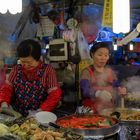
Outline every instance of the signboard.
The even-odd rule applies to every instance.
[[[112,27],[112,0],[104,0],[104,6],[103,13],[102,26],[109,27],[113,28]]]

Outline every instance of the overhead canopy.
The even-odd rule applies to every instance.
[[[82,5],[81,6],[88,4],[93,4],[103,7],[104,1],[105,0],[34,0],[34,2],[41,5],[44,4],[55,3],[59,9],[60,8],[72,6]],[[135,27],[138,23],[140,20],[140,0],[130,0],[130,8],[131,8],[130,12],[131,16],[130,14],[131,18],[131,25]]]

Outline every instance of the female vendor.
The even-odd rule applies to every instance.
[[[23,41],[18,45],[17,50],[17,54],[19,58],[20,62],[20,64],[18,64],[13,67],[7,80],[0,90],[0,101],[1,107],[5,107],[11,105],[13,109],[20,113],[24,116],[27,116],[30,109],[30,111],[39,109],[45,111],[51,111],[55,108],[61,97],[61,90],[58,84],[55,71],[50,64],[46,64],[40,60],[41,52],[41,48],[40,44],[36,41],[31,39],[28,39]]]
[[[106,65],[109,59],[110,52],[109,45],[107,42],[98,42],[93,45],[90,51],[90,54],[93,60],[93,65],[91,65],[87,67],[81,72],[80,83],[80,87],[83,101],[82,102],[84,106],[87,106],[92,108],[94,112],[99,113],[102,109],[114,107],[117,101],[117,91],[122,95],[126,93],[126,88],[120,87],[115,74],[111,68]]]

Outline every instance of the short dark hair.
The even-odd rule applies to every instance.
[[[110,44],[111,43],[105,42],[98,42],[94,43],[90,50],[90,54],[91,58],[93,53],[94,54],[97,50],[101,48],[105,48],[108,49],[108,50],[110,54],[110,46],[109,48]]]
[[[36,41],[32,39],[26,39],[28,40],[23,40],[17,47],[17,56],[20,57],[25,57],[32,56],[34,59],[38,61],[40,59],[41,53],[41,46],[38,41]]]

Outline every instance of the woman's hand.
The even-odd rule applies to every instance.
[[[112,96],[110,92],[106,90],[101,90],[103,91],[98,90],[97,92],[96,90],[95,97],[99,99],[97,100],[100,100],[102,102],[111,102]]]
[[[7,102],[2,102],[1,104],[0,111],[7,114],[8,115],[12,116],[13,117],[17,118],[21,117],[21,114],[20,113],[15,111],[16,110],[13,110],[12,106],[8,105]]]
[[[1,104],[1,108],[8,108],[9,107],[7,103],[6,102],[2,102]]]
[[[119,94],[122,96],[125,96],[126,94],[126,88],[124,87],[118,87]]]

